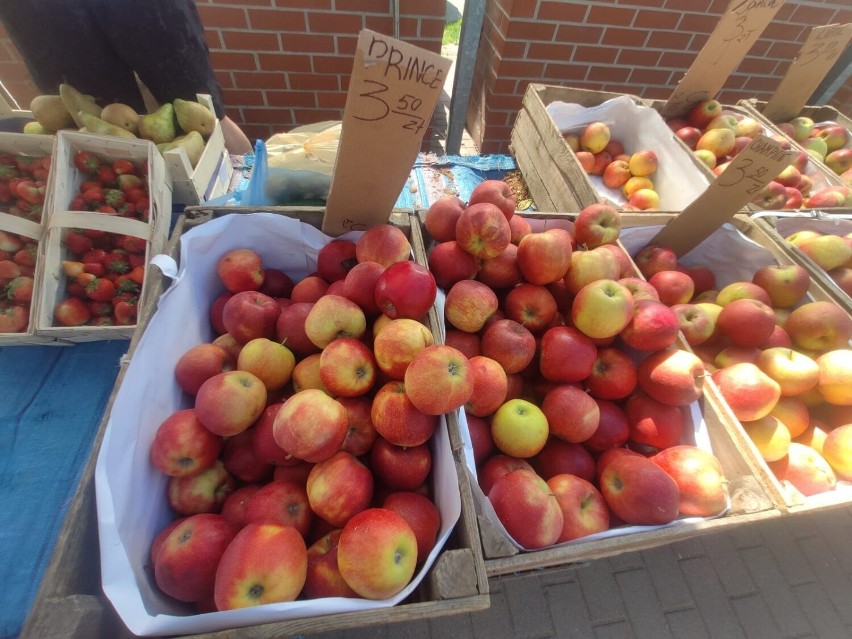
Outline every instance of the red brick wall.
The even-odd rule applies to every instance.
[[[567,2],[556,0],[488,0],[466,122],[482,153],[506,152],[509,136],[526,87],[531,82],[630,93],[653,99],[665,99],[683,76],[714,29],[729,0],[620,0],[614,2]],[[718,98],[727,105],[744,98],[768,99],[806,38],[811,27],[852,21],[852,7],[847,0],[799,1],[787,0],[738,68],[732,74]],[[852,112],[852,79],[829,102],[844,113]]]

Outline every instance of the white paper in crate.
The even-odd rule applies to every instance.
[[[216,262],[227,250],[248,246],[262,254],[266,266],[283,270],[296,281],[315,271],[317,250],[333,239],[297,220],[269,213],[224,216],[201,225],[181,236],[179,277],[162,296],[156,312],[136,348],[114,403],[96,465],[96,488],[103,589],[128,628],[137,635],[161,635],[199,633],[335,613],[362,611],[393,606],[410,594],[436,559],[461,513],[458,481],[444,418],[433,440],[433,486],[442,522],[437,545],[408,587],[391,599],[376,601],[353,598],[328,598],[266,605],[239,610],[192,615],[159,593],[147,568],[150,543],[171,517],[165,494],[168,479],[149,463],[149,447],[159,424],[175,410],[190,407],[172,379],[174,367],[180,355],[193,346],[213,338],[208,319],[208,307],[221,289],[215,271]]]
[[[562,133],[570,131],[580,133],[585,125],[597,121],[605,123],[610,129],[612,138],[621,142],[627,154],[643,150],[652,150],[658,156],[658,169],[651,179],[660,198],[660,209],[676,211],[684,209],[709,186],[709,180],[698,168],[688,153],[674,138],[674,134],[657,111],[652,108],[638,105],[627,96],[620,96],[593,107],[584,107],[578,104],[559,102],[549,104],[546,109],[557,127]],[[598,192],[617,204],[624,204],[626,200],[620,189],[611,189],[604,186],[600,176],[589,175],[588,177]]]

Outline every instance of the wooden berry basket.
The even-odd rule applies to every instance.
[[[150,277],[156,286],[140,315],[139,329],[131,342],[128,356],[123,362],[80,485],[70,508],[22,635],[26,637],[48,637],[131,636],[101,589],[94,479],[96,461],[115,400],[127,375],[129,365],[154,314],[159,295],[167,286],[165,277]],[[410,596],[396,606],[279,621],[192,636],[231,637],[290,636],[369,626],[470,612],[487,608],[490,602],[487,581],[470,490],[461,455],[457,426],[449,419],[448,429],[461,499],[461,515],[446,545],[423,580]],[[259,209],[205,209],[192,206],[178,221],[166,250],[176,261],[180,256],[180,238],[185,232],[225,213],[257,213]],[[390,220],[408,234],[417,260],[426,263],[418,226],[412,227],[408,212],[396,211]],[[319,228],[323,209],[279,207],[264,210],[296,218]]]

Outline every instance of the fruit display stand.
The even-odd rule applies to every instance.
[[[464,613],[488,607],[490,601],[469,484],[464,473],[455,424],[450,420],[443,456],[446,462],[441,474],[452,478],[451,492],[458,492],[461,514],[442,549],[436,548],[433,564],[425,575],[418,575],[419,585],[397,605],[362,601],[318,600],[324,611],[312,610],[308,600],[236,612],[238,621],[223,625],[218,613],[197,616],[197,626],[190,617],[177,622],[181,630],[171,630],[167,634],[204,633],[229,628],[228,637],[288,636]],[[162,331],[156,328],[158,306],[175,297],[177,289],[171,287],[159,302],[153,294],[142,311],[139,330],[131,343],[129,354],[122,364],[109,407],[100,426],[93,453],[83,476],[22,636],[131,636],[101,590],[98,566],[102,564],[98,556],[98,523],[95,508],[96,482],[99,500],[104,498],[103,468],[96,469],[96,457],[104,455],[110,435],[105,440],[111,412],[114,420],[131,395],[142,371],[131,364],[146,357],[146,338],[155,342]],[[259,210],[242,208],[213,210],[194,207],[178,220],[168,247],[168,254],[179,260],[181,238],[192,229],[207,232],[218,224],[264,229],[251,214]],[[275,207],[263,210],[261,217],[289,218],[317,228],[322,221],[323,209]],[[417,227],[412,230],[408,212],[395,212],[390,221],[409,234],[415,257],[423,255]],[[175,609],[146,584],[146,609],[166,608],[166,616]],[[160,511],[161,489],[145,486],[147,504],[139,506],[147,511]],[[205,330],[206,310],[204,306],[205,322],[185,322],[190,334]],[[280,259],[299,262],[307,269],[308,257],[290,253]],[[224,213],[235,214],[207,225],[210,219]],[[161,291],[167,286],[165,278],[153,278]],[[127,575],[105,574],[104,578],[126,580]],[[245,621],[251,618],[259,609],[262,621]],[[243,233],[229,236],[229,241],[239,242]],[[137,550],[146,554],[150,538]],[[250,232],[241,239],[253,240]],[[154,521],[142,526],[150,529]]]
[[[540,210],[553,212],[576,210],[606,198],[619,207],[626,202],[620,191],[605,188],[598,176],[588,176],[562,135],[569,132],[580,135],[584,124],[600,120],[609,126],[614,140],[621,142],[627,154],[647,149],[654,151],[659,158],[657,173],[653,176],[660,198],[660,209],[681,210],[705,188],[710,180],[705,166],[683,147],[656,113],[647,108],[647,102],[635,96],[536,84],[529,84],[511,134],[511,149],[532,196]]]

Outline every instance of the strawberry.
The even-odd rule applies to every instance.
[[[21,265],[20,267],[22,276],[30,277],[34,278],[35,272],[35,267],[33,266]]]
[[[119,189],[104,189],[104,200],[105,204],[116,209],[125,204],[125,198],[123,193]]]
[[[96,277],[103,277],[106,272],[106,268],[103,263],[99,262],[84,262],[84,272],[92,275]]]
[[[68,229],[65,234],[64,243],[70,252],[76,255],[82,255],[93,248],[93,243],[91,239],[83,234],[81,231],[74,229]]]
[[[116,209],[111,206],[107,205],[102,205],[95,208],[95,212],[107,215],[117,215]]]
[[[83,271],[76,279],[76,283],[84,288],[84,289],[91,283],[97,279],[96,275]],[[85,289],[84,293],[85,296]]]
[[[29,245],[16,252],[13,257],[13,261],[20,266],[34,266],[36,262],[37,250],[37,246],[33,245]]]
[[[120,160],[115,160],[112,164],[112,168],[116,175],[135,174],[136,170],[135,166],[128,160],[118,159]]]
[[[0,181],[0,203],[11,203],[13,200],[10,187],[8,183]],[[2,168],[1,164],[0,168]]]
[[[25,330],[29,322],[29,310],[23,306],[12,306],[12,307],[0,309],[0,333],[19,333]]]
[[[20,197],[31,204],[43,204],[45,199],[45,193],[46,187],[43,185],[39,186],[33,182],[25,182],[18,185],[18,189],[17,190]]]
[[[121,325],[132,325],[136,323],[137,319],[137,303],[124,300],[122,300],[115,304],[114,311],[116,324]]]
[[[104,203],[104,190],[101,186],[94,188],[90,188],[81,194],[83,199],[89,206],[99,206]]]
[[[119,237],[116,243],[116,247],[121,249],[129,253],[135,253],[144,254],[147,243],[145,239],[128,235],[124,235]]]
[[[82,182],[77,192],[81,194],[86,191],[92,189],[103,189],[103,185],[99,182],[95,180],[89,180]]]
[[[15,159],[15,166],[22,174],[28,174],[34,164],[41,167],[40,158],[28,156],[18,155]]]
[[[18,236],[4,231],[0,230],[0,251],[5,251],[13,254],[23,247],[23,243]]]
[[[75,261],[65,260],[61,261],[63,271],[68,279],[75,279],[85,271],[85,267],[84,263]]]
[[[88,306],[92,315],[96,317],[99,316],[111,316],[113,312],[113,306],[110,302],[96,301],[89,301]]]
[[[5,280],[12,280],[21,275],[21,269],[19,265],[11,260],[5,259],[0,261],[0,279]]]
[[[84,211],[89,210],[85,200],[81,196],[77,196],[70,202],[69,209],[73,211]]]
[[[99,167],[97,174],[98,181],[104,186],[111,187],[116,184],[117,176],[112,167],[106,165]]]
[[[144,191],[145,184],[143,180],[137,176],[132,174],[119,174],[117,180],[118,188],[123,191],[126,192],[132,189],[140,189]]]
[[[78,298],[66,298],[58,303],[54,309],[54,323],[63,326],[80,326],[86,324],[91,318],[91,311],[85,302]]]
[[[85,299],[85,291],[84,287],[80,284],[76,282],[68,282],[66,285],[66,291],[69,296],[75,298],[81,299]]]
[[[103,264],[105,259],[108,253],[103,249],[93,248],[82,255],[81,261],[85,263],[88,262],[95,262]]]
[[[77,169],[89,175],[96,175],[101,165],[99,158],[90,152],[86,151],[78,151],[73,158],[73,162]]]
[[[11,180],[20,176],[20,171],[14,166],[8,165],[4,165],[0,164],[0,182],[7,183]]]
[[[128,254],[120,249],[117,249],[112,252],[107,254],[104,259],[103,262],[107,270],[112,273],[121,274],[126,273],[130,271],[129,257]]]
[[[29,172],[30,176],[34,179],[41,180],[46,182],[49,176],[49,168],[36,167]]]
[[[11,281],[5,288],[5,293],[6,297],[14,302],[25,303],[30,303],[32,299],[34,281],[32,277],[19,276]]]
[[[86,285],[86,294],[88,298],[97,301],[110,301],[116,292],[115,286],[110,280],[103,278],[98,278]]]
[[[131,188],[123,191],[126,203],[127,202],[135,204],[143,198],[148,198],[147,193],[144,189],[140,188]]]
[[[140,286],[144,283],[145,266],[136,266],[128,273],[127,277],[133,281]]]
[[[4,154],[0,154],[0,165],[10,165],[14,166],[16,164],[16,160],[15,156],[11,154],[6,153]]]
[[[145,267],[145,257],[144,253],[130,253],[129,258],[130,265],[132,269],[139,267]]]
[[[124,204],[116,209],[116,214],[121,217],[131,217],[135,215],[135,211],[134,207],[131,203],[125,202]]]

